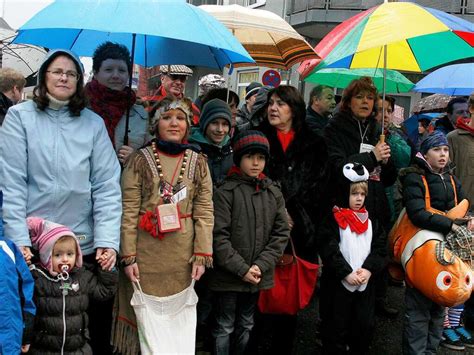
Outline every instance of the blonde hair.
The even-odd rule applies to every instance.
[[[368,193],[368,182],[366,181],[361,181],[359,182],[355,182],[350,184],[350,194],[352,194],[356,192],[358,190],[362,190],[365,194],[367,197]]]
[[[26,79],[24,77],[21,73],[11,68],[0,68],[0,92],[7,92],[13,89],[15,86],[21,91],[24,87],[26,83]]]

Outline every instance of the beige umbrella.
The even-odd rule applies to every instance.
[[[435,94],[428,96],[421,99],[415,104],[412,110],[413,113],[432,112],[445,112],[448,104],[451,99],[451,95],[439,94]]]
[[[296,63],[300,62],[306,59],[317,59],[319,57],[314,50],[308,43],[295,29],[279,16],[269,11],[255,9],[244,7],[237,5],[202,5],[201,8],[209,13],[226,26],[235,36],[248,52],[258,65],[269,67],[284,69],[288,69]]]

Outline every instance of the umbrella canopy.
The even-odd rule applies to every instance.
[[[304,81],[339,88],[346,88],[350,83],[350,82],[363,76],[371,77],[378,90],[381,91],[383,87],[383,69],[357,69],[335,68],[326,68],[314,72],[305,78]],[[391,93],[395,93],[408,92],[414,87],[413,83],[397,71],[387,70],[386,75],[386,92]]]
[[[451,99],[451,95],[439,94],[435,94],[426,97],[418,101],[415,105],[412,110],[414,113],[431,112],[440,112],[445,111],[449,102]]]
[[[288,69],[293,65],[306,59],[317,58],[319,57],[305,39],[290,25],[282,18],[274,13],[269,11],[248,8],[237,5],[227,5],[223,6],[213,5],[202,5],[201,8],[216,18],[226,26],[242,44],[247,50],[258,65],[276,68]]]
[[[420,113],[418,114],[414,114],[408,118],[403,122],[403,125],[407,131],[408,135],[411,137],[415,137],[418,133],[418,122],[423,119],[431,122],[434,119],[439,117],[443,114],[437,113]]]
[[[387,2],[363,12],[343,22],[326,35],[314,49],[324,59],[319,65],[315,62],[303,62],[300,67],[300,73],[307,73],[311,67],[316,65],[320,68],[328,67],[341,68],[385,68],[415,72],[420,72],[456,60],[470,57],[474,57],[474,24],[436,9],[428,8],[411,2]],[[387,60],[385,64],[383,52],[386,45]]]
[[[2,56],[1,66],[11,68],[16,70],[26,77],[37,71],[43,61],[46,52],[43,48],[29,45],[12,44],[11,42],[16,35],[15,31],[1,28],[0,31],[0,48]]]
[[[254,62],[248,53],[229,31],[214,18],[198,7],[188,4],[183,0],[109,0],[105,1],[93,0],[72,1],[68,0],[57,0],[38,13],[19,29],[19,33],[13,42],[38,45],[49,48],[62,48],[69,49],[81,56],[91,56],[98,45],[106,41],[115,42],[127,46],[134,55],[133,62],[143,66],[150,66],[160,64],[183,64],[219,68],[235,62]]]
[[[422,92],[438,93],[450,95],[470,95],[474,90],[474,63],[464,63],[460,64],[450,65],[439,69],[429,74],[417,83],[413,90],[415,91]]]

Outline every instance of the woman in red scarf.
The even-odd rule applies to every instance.
[[[131,69],[131,60],[129,51],[125,46],[109,42],[105,42],[95,49],[93,57],[93,69],[94,77],[86,86],[86,94],[89,100],[90,108],[103,118],[110,138],[115,148],[120,162],[124,163],[133,151],[141,147],[151,139],[148,130],[148,116],[143,107],[135,104],[136,100],[135,93],[127,86]],[[130,107],[128,143],[124,144],[126,116],[128,107]]]

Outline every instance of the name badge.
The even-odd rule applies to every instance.
[[[171,202],[175,204],[183,200],[187,197],[187,187],[185,186],[182,188],[171,197]]]
[[[360,145],[360,149],[359,153],[370,153],[375,147],[373,145],[369,144],[361,143]]]

